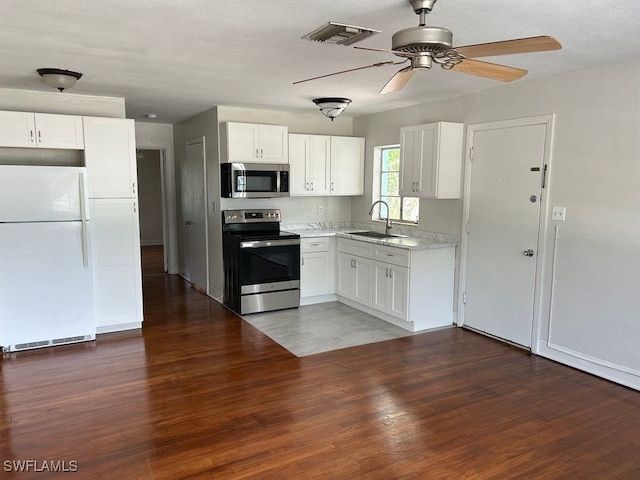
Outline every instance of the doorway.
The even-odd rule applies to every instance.
[[[168,269],[168,261],[166,247],[166,236],[167,230],[166,225],[164,179],[164,155],[162,150],[146,149],[136,149],[136,155],[138,187],[140,238],[143,276],[165,274]]]
[[[460,325],[529,349],[537,337],[539,285],[540,281],[538,274],[544,255],[540,232],[546,229],[545,177],[549,167],[553,115],[500,122],[470,125],[468,129],[468,156],[465,168],[465,191],[461,265],[459,320]]]

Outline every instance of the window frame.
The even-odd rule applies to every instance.
[[[395,150],[400,150],[400,144],[387,145],[374,147],[374,167],[373,178],[372,203],[383,198],[382,192],[383,176],[386,173],[398,173],[398,189],[401,178],[401,166],[399,162],[398,166],[398,170],[383,170],[383,159],[386,151]],[[402,196],[398,190],[398,195],[385,195],[386,198],[398,198],[400,206],[400,218],[391,218],[389,219],[395,223],[407,225],[418,225],[419,221],[419,197]],[[402,219],[404,212],[404,201],[409,198],[418,200],[417,209],[417,217],[415,221]],[[372,220],[377,221],[385,221],[380,215],[381,209],[377,208],[372,214]]]

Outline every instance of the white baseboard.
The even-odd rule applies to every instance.
[[[142,322],[132,322],[130,323],[119,324],[97,327],[96,330],[96,334],[110,333],[138,329],[142,328]]]
[[[334,294],[329,294],[325,295],[321,295],[309,297],[300,297],[300,306],[311,305],[316,304],[336,301],[338,297]]]
[[[540,340],[538,343],[537,354],[544,357],[600,377],[631,388],[636,390],[640,390],[640,376],[632,373],[619,370],[612,366],[603,365],[590,360],[583,355],[566,349],[560,349],[556,347],[549,346],[546,341]]]

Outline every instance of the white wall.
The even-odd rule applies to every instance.
[[[140,149],[162,150],[164,158],[164,179],[166,223],[165,253],[168,258],[168,273],[174,274],[178,272],[178,248],[176,204],[176,163],[174,157],[174,140],[173,125],[169,124],[137,122],[135,122],[136,141],[136,147]]]
[[[555,285],[552,290],[552,255],[548,255],[541,272],[544,281],[542,323],[539,335],[539,344],[533,347],[541,354],[640,389],[640,187],[640,61],[633,61],[528,81],[521,81],[475,94],[354,119],[354,135],[367,137],[367,157],[366,184],[371,185],[371,150],[373,146],[399,142],[399,127],[439,120],[459,121],[467,124],[556,113],[552,166],[547,191],[549,204],[567,207],[567,222],[553,222],[544,241],[548,252],[553,252],[555,226],[559,226],[559,239],[556,252]],[[420,225],[426,229],[460,234],[461,201],[422,200],[420,208]],[[366,212],[368,199],[353,199],[352,218],[358,222]]]
[[[47,92],[13,89],[0,88],[0,110],[63,114],[125,118],[125,103],[124,98],[77,95],[66,92]]]

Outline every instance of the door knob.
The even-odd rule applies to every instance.
[[[528,249],[523,252],[524,254],[524,256],[530,257],[534,256],[534,252],[535,253],[533,249]]]
[[[193,223],[190,221],[185,221],[185,225],[189,226],[190,225]]]

